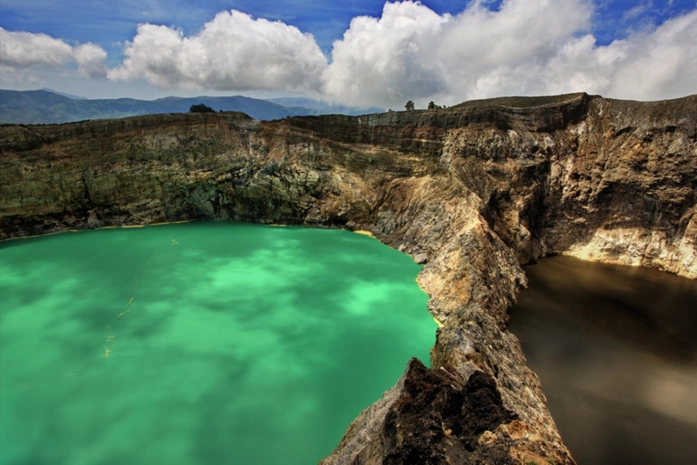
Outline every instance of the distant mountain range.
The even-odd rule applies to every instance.
[[[43,88],[39,90],[42,90],[47,91],[53,93],[64,96],[71,99],[78,100],[89,100],[85,97],[80,96],[72,94],[66,93],[65,93],[48,88]]]
[[[265,100],[240,96],[222,97],[211,97],[205,96],[189,98],[167,97],[151,101],[126,98],[116,99],[85,99],[46,89],[31,91],[22,91],[0,90],[0,124],[44,124],[73,122],[82,120],[116,118],[147,114],[186,113],[193,104],[204,104],[218,111],[241,111],[256,119],[263,120],[280,119],[289,116],[298,116],[328,114],[341,114],[354,115],[383,112],[382,108],[372,108],[364,109],[330,104],[306,98],[284,98]]]

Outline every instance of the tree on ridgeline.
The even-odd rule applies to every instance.
[[[406,103],[405,107],[407,111],[412,111],[415,109],[414,102],[411,100],[410,100]]]
[[[190,107],[189,112],[194,113],[214,113],[214,110],[206,105],[202,103],[198,104],[195,104]]]

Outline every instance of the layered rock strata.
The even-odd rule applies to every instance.
[[[165,115],[43,126],[0,126],[0,240],[72,229],[191,220],[232,220],[369,230],[381,241],[409,254],[425,265],[418,282],[429,295],[429,310],[440,323],[429,371],[414,360],[394,388],[355,420],[325,464],[573,463],[547,410],[538,378],[528,369],[517,338],[506,330],[507,312],[526,279],[520,265],[545,254],[566,253],[587,259],[654,267],[697,279],[697,95],[670,101],[644,103],[612,100],[582,94],[537,98],[509,98],[469,102],[449,109],[389,113],[356,117],[336,116],[304,117],[262,123],[235,113]]]

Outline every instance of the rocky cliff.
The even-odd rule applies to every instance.
[[[654,267],[697,279],[697,95],[670,101],[644,103],[612,100],[584,94],[536,98],[509,98],[469,102],[448,109],[388,113],[356,117],[334,116],[292,118],[273,122],[259,122],[235,113],[167,115],[47,126],[0,126],[0,239],[77,229],[186,220],[233,220],[370,230],[380,241],[410,254],[425,266],[418,280],[430,297],[429,310],[440,323],[429,370],[413,360],[396,386],[355,420],[325,464],[573,463],[548,412],[538,378],[528,369],[517,339],[506,330],[507,312],[526,279],[520,265],[544,254],[565,253],[588,259]]]

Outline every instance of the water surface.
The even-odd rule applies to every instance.
[[[191,224],[72,233],[0,243],[0,461],[3,465],[162,464],[314,464],[336,446],[349,422],[394,384],[413,355],[427,362],[436,327],[426,308],[427,297],[413,281],[420,269],[410,258],[367,237],[348,232],[238,224]]]
[[[529,279],[529,288],[520,294],[518,304],[512,308],[509,328],[520,340],[529,365],[540,377],[550,410],[567,445],[580,465],[629,465],[654,464],[693,465],[697,457],[697,281],[648,269],[599,264],[561,256],[542,260],[538,264],[524,267]]]

